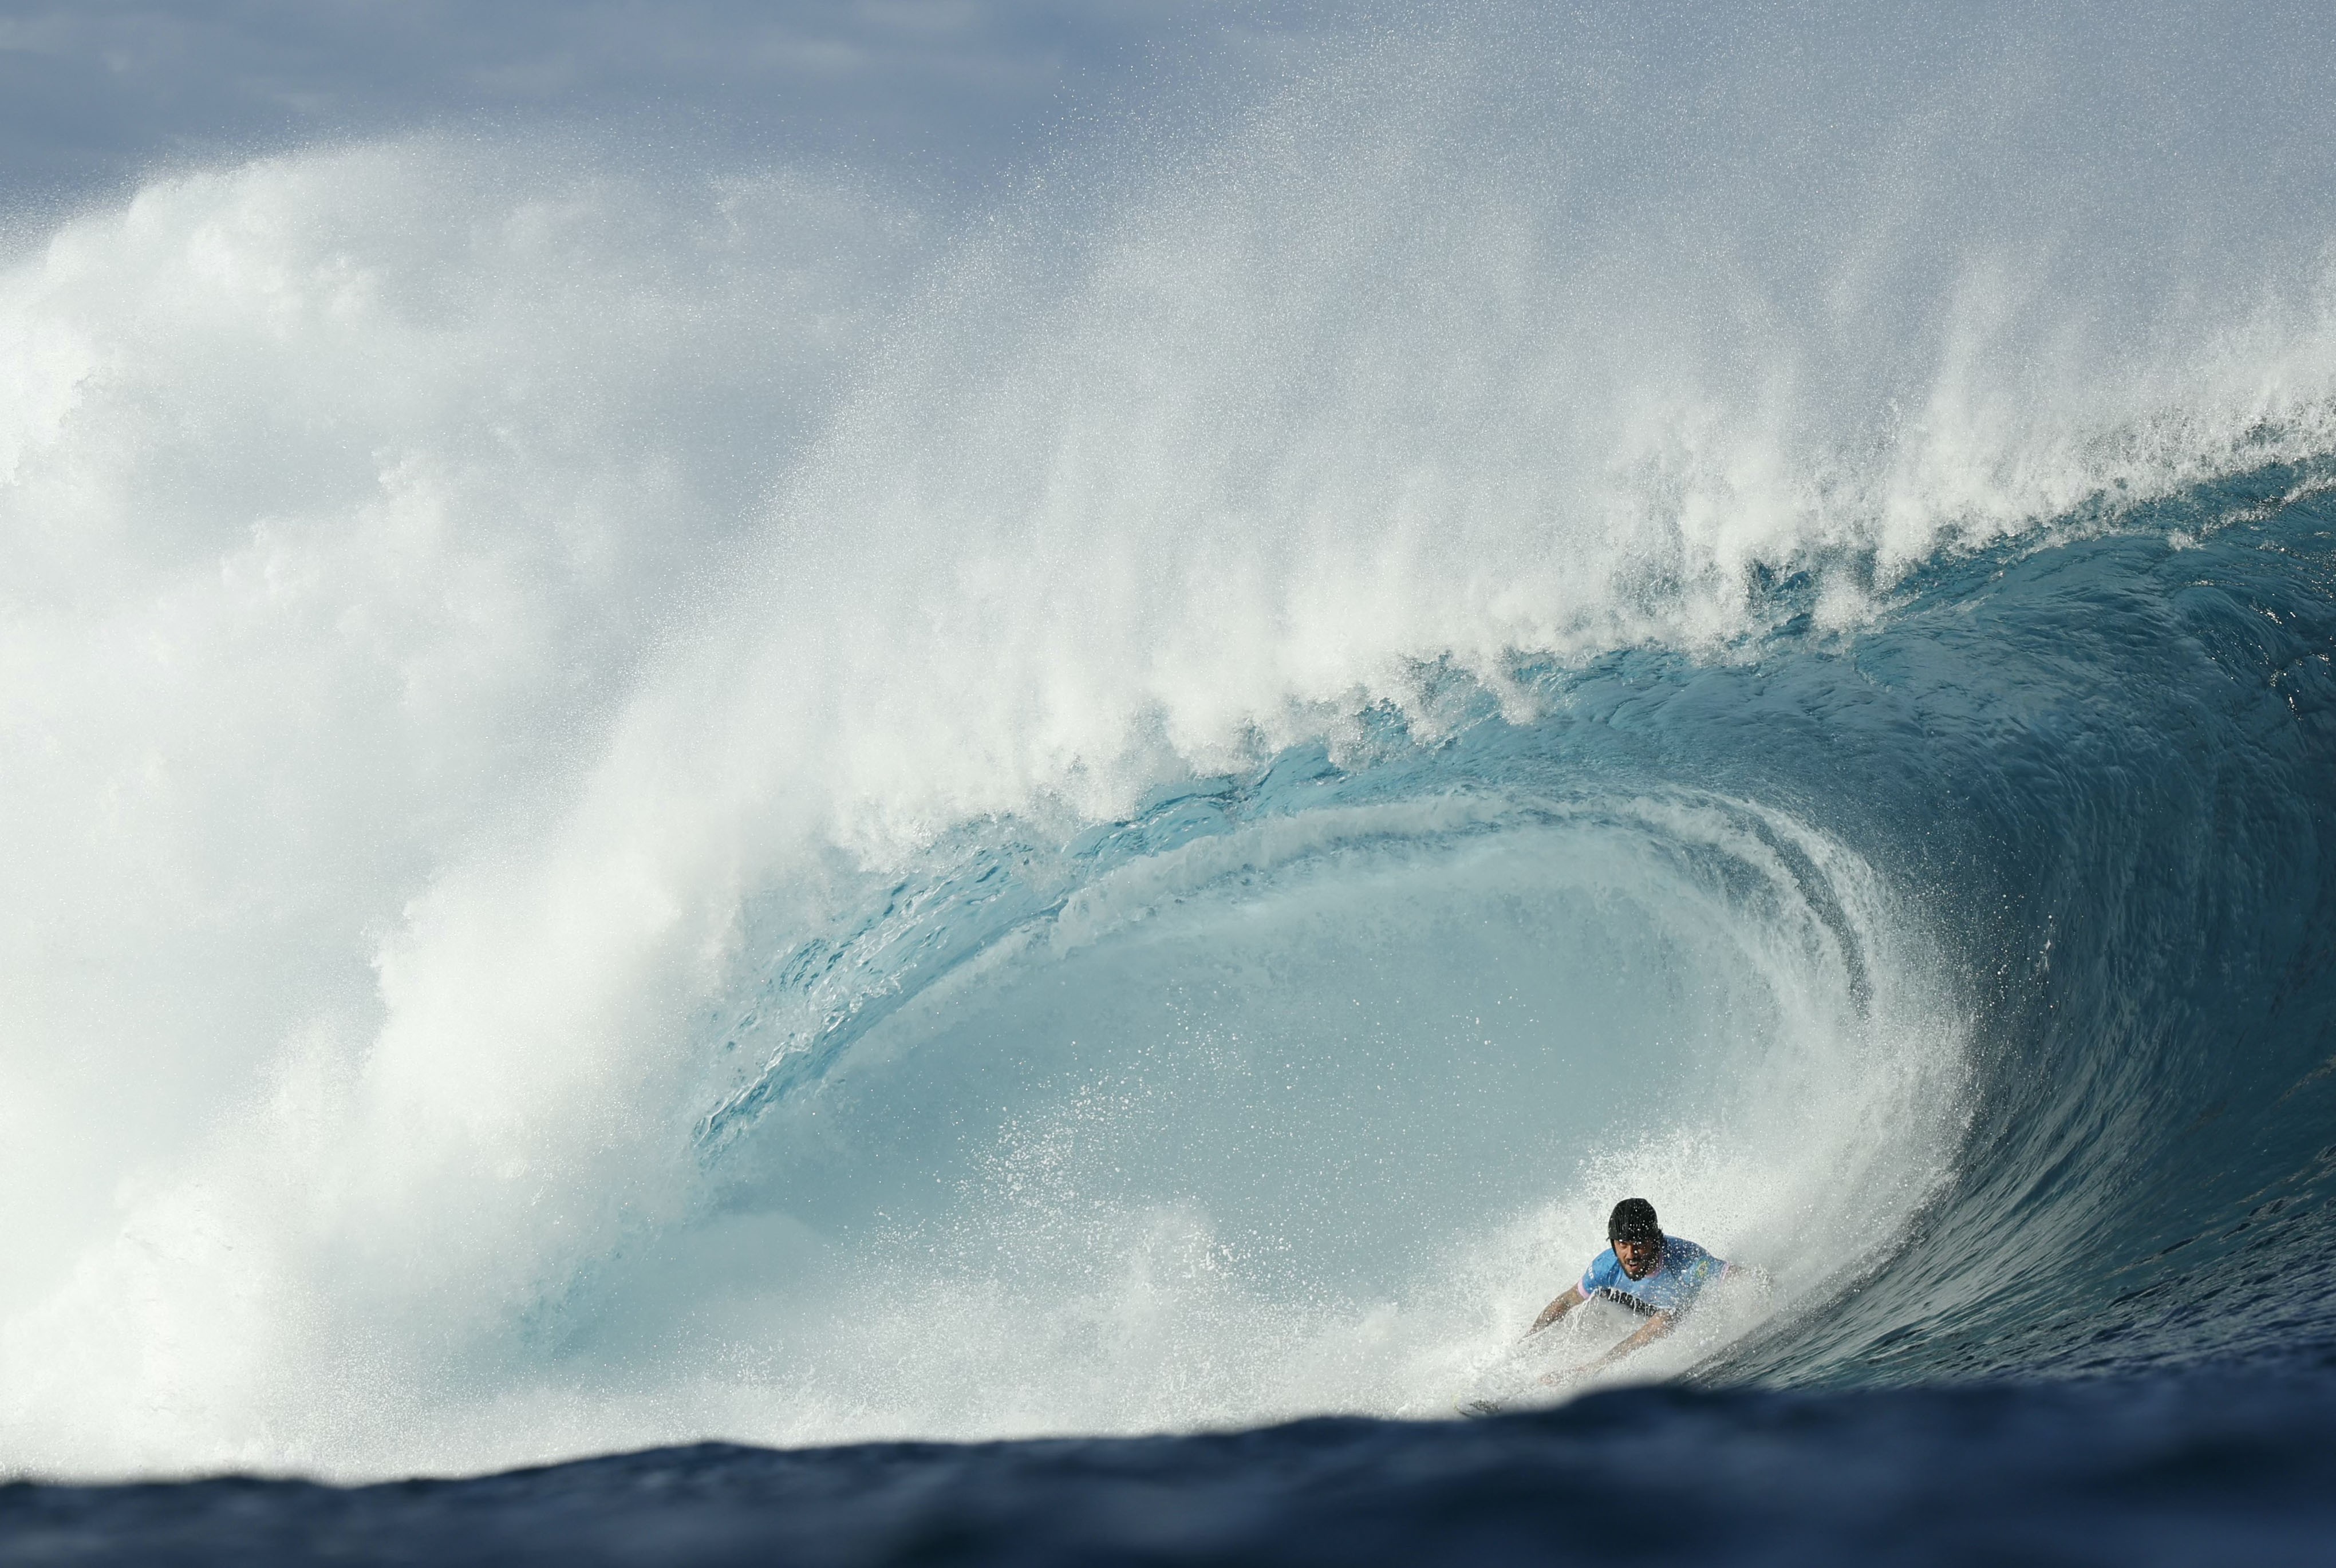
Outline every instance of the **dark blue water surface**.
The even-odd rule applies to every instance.
[[[1655,1563],[2326,1562],[2336,1522],[2336,1378],[2325,1367],[2283,1372],[1828,1394],[1649,1389],[1593,1396],[1561,1411],[1450,1426],[1329,1418],[1222,1436],[958,1445],[904,1444],[788,1452],[714,1446],[660,1450],[466,1481],[414,1481],[350,1489],[239,1479],[124,1487],[0,1487],[0,1556],[12,1563],[742,1564],[1572,1562],[1602,1553]]]
[[[1909,584],[1882,624],[1844,638],[1796,616],[1811,580],[1773,582],[1779,628],[1739,660],[1624,653],[1584,670],[1520,669],[1552,702],[1530,724],[1492,715],[1365,769],[1303,752],[1048,853],[1121,858],[1290,805],[1297,786],[1347,801],[1541,777],[1572,792],[1689,788],[1778,807],[1852,848],[1921,908],[1972,1019],[1969,1127],[1949,1178],[1886,1253],[1698,1369],[1687,1386],[1601,1394],[1556,1410],[1463,1424],[1328,1419],[1222,1435],[768,1451],[714,1446],[609,1457],[492,1477],[354,1487],[244,1479],[0,1490],[0,1562],[803,1563],[1564,1561],[1603,1551],[1655,1562],[2309,1562],[2336,1558],[2336,508],[2307,472],[2284,468],[2203,488],[2101,529],[1937,565]],[[709,1163],[848,1052],[865,1018],[744,1083],[699,1129]],[[999,848],[975,920],[920,950],[937,964],[1055,906]],[[811,986],[839,949],[774,955],[767,987]]]

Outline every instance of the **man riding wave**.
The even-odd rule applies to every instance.
[[[1555,1385],[1593,1373],[1669,1334],[1704,1289],[1737,1270],[1692,1242],[1663,1234],[1653,1205],[1643,1198],[1628,1198],[1614,1206],[1608,1225],[1609,1248],[1592,1260],[1580,1281],[1547,1305],[1526,1331],[1526,1339],[1551,1326],[1582,1302],[1595,1298],[1614,1302],[1647,1319],[1642,1326],[1594,1360],[1568,1373],[1545,1375],[1541,1381]]]

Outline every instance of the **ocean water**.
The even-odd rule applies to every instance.
[[[1640,23],[1445,17],[1281,83],[1230,123],[1159,128],[1073,154],[970,219],[870,172],[685,160],[590,141],[415,136],[179,173],[17,239],[0,274],[0,809],[12,827],[0,958],[0,1553],[30,1561],[1045,1560],[1545,1555],[1659,1511],[1658,1559],[2149,1562],[2324,1541],[2335,1378],[2336,279],[2312,41],[2164,14],[2116,35],[1842,34],[1661,12]],[[1753,1275],[1568,1403],[1541,1382],[1620,1332],[1591,1310],[1521,1347],[1627,1194]],[[2195,105],[2246,65],[2253,96]]]

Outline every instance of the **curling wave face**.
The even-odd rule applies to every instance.
[[[937,883],[884,888],[882,915],[784,953],[722,1047],[753,1064],[702,1133],[739,1225],[784,1220],[810,1238],[761,1288],[818,1296],[774,1319],[815,1345],[820,1380],[776,1399],[805,1432],[897,1430],[943,1412],[960,1429],[1109,1430],[1247,1421],[1324,1408],[1443,1415],[1594,1245],[1610,1187],[1660,1189],[1720,1247],[1768,1260],[1781,1308],[1835,1291],[1888,1246],[1944,1174],[1960,1125],[1963,1031],[1933,964],[1868,866],[1776,813],[1688,793],[1532,794],[1576,773],[1501,734],[1348,774],[1318,749],[1285,755],[1260,779],[1206,781],[1066,850],[973,848]],[[703,1320],[710,1290],[666,1253],[638,1260],[674,1317]],[[614,1320],[655,1342],[676,1329],[628,1292]],[[1696,1333],[1637,1370],[1679,1372],[1718,1342]]]
[[[803,173],[674,177],[593,148],[367,146],[184,176],[58,228],[0,277],[4,791],[19,895],[2,911],[0,1466],[73,1472],[242,1464],[360,1474],[472,1466],[705,1435],[787,1440],[1245,1423],[1303,1410],[1440,1411],[1584,1260],[1623,1188],[1774,1287],[1644,1365],[1654,1373],[1815,1382],[2126,1366],[2313,1335],[2328,1104],[2329,455],[2336,452],[2336,310],[2312,244],[2191,245],[2292,170],[2255,144],[2168,175],[2122,152],[2123,80],[1949,72],[1908,109],[1846,93],[1865,55],[1704,41],[1664,80],[1613,37],[1553,38],[1517,21],[1387,41],[1192,145],[1064,175],[968,238],[881,189]],[[2311,142],[2326,106],[2259,93],[2253,108]],[[1821,133],[1755,83],[1833,106]]]

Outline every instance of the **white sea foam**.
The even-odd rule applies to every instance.
[[[1678,1193],[1714,1246],[1771,1252],[1787,1290],[1820,1290],[1790,1245],[1829,1179],[1913,1197],[1936,1173],[1936,1139],[1902,1137],[1910,1094],[1933,1126],[1953,987],[1932,992],[1904,901],[1871,893],[1883,1025],[1849,1030],[1825,956],[1756,950],[1808,926],[1748,915],[1717,967],[1770,1022],[1727,1036],[1723,1057],[1787,1042],[1734,1102],[1682,1108],[1671,1142],[1488,1214],[1436,1263],[1460,1294],[1315,1301],[1226,1268],[1223,1214],[1140,1192],[1017,1239],[1015,1203],[964,1215],[974,1250],[922,1276],[900,1229],[842,1247],[772,1196],[715,1219],[696,1148],[709,1017],[768,948],[849,917],[870,877],[912,876],[966,824],[1007,818],[1051,833],[1128,813],[1158,780],[1243,769],[1304,740],[1355,751],[1375,703],[1437,735],[1450,689],[1490,688],[1525,712],[1514,661],[1653,643],[1725,658],[1766,626],[1762,573],[1812,572],[1832,628],[1883,614],[1896,576],[1933,554],[2263,460],[2328,450],[2336,326],[2316,243],[2206,247],[2248,164],[2149,183],[2033,75],[1948,81],[1908,107],[1845,100],[1822,134],[1766,80],[1720,68],[1650,95],[1627,55],[1465,37],[1388,43],[1186,151],[1064,170],[979,234],[940,239],[891,198],[797,172],[672,180],[589,153],[416,141],[307,153],[167,180],[61,227],[0,273],[0,813],[11,825],[9,900],[0,917],[0,1466],[86,1470],[258,1463],[367,1474],[714,1432],[791,1437],[1238,1420],[1322,1405],[1403,1409],[1486,1353],[1621,1183]],[[993,1154],[1027,1169],[1077,1115],[1035,1092]],[[1776,1165],[1793,1115],[1856,1132]],[[672,1331],[654,1345],[610,1319],[624,1300]],[[645,1257],[700,1294],[652,1300]],[[1838,86],[1856,62],[1832,56],[1802,86]]]

